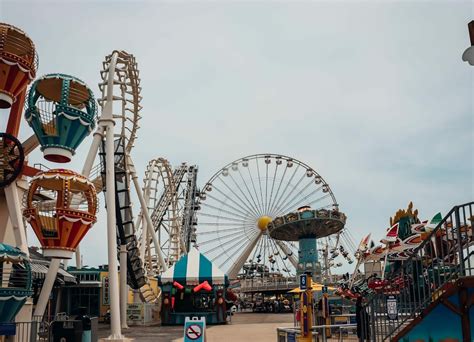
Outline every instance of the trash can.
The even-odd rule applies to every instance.
[[[54,321],[52,324],[52,332],[53,342],[82,342],[84,328],[83,330],[83,324],[82,320],[67,320],[65,321]]]
[[[78,318],[82,321],[83,329],[82,342],[92,342],[91,322],[91,318],[87,315],[84,315]]]
[[[91,342],[97,342],[98,340],[98,317],[91,317]]]

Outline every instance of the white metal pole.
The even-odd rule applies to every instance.
[[[126,245],[121,245],[120,248],[120,297],[121,321],[121,325],[122,329],[128,329],[127,320],[127,312],[128,296],[127,273],[127,250]]]
[[[97,155],[100,144],[102,142],[104,134],[104,127],[99,124],[93,136],[93,140],[88,153],[84,166],[82,170],[82,176],[89,177],[94,162]],[[76,268],[81,270],[82,266],[82,262],[81,258],[80,245],[78,245],[76,249]]]
[[[143,265],[145,262],[145,254],[148,238],[148,234],[146,221],[142,221],[142,216],[139,218],[141,218],[140,222],[142,222],[142,234],[140,244],[140,258],[142,259]],[[148,209],[143,209],[142,207],[142,210],[146,210]]]
[[[111,330],[111,334],[108,339],[123,339],[121,332],[120,320],[119,289],[118,264],[117,260],[116,237],[116,216],[115,193],[115,175],[114,140],[114,128],[115,122],[113,118],[113,93],[114,77],[118,53],[114,52],[111,58],[108,74],[107,87],[107,96],[102,111],[101,117],[99,120],[99,125],[103,126],[106,134],[105,148],[106,160],[106,183],[107,231],[108,262],[109,274],[110,298]]]
[[[106,189],[107,225],[108,258],[109,274],[110,296],[111,328],[111,334],[108,339],[122,339],[120,323],[119,290],[119,284],[116,242],[116,231],[115,178],[114,151],[114,123],[113,119],[109,119],[106,123],[106,169]],[[112,106],[107,103],[106,106]]]
[[[129,155],[127,155],[128,165],[129,163],[129,168],[135,189],[141,205],[144,218],[147,225],[147,229],[149,229],[152,236],[156,239],[156,237],[153,231],[153,224],[151,218],[147,209],[147,205],[144,198],[142,190],[140,187],[134,166],[134,165]],[[163,271],[166,271],[168,267],[167,266],[164,259],[158,240],[158,248],[156,251],[158,255],[159,261],[162,267]]]
[[[104,133],[104,128],[102,125],[98,125],[93,137],[93,141],[89,150],[84,166],[82,170],[82,175],[86,177],[89,177],[94,162],[98,152],[98,150],[103,139]]]
[[[385,272],[387,264],[388,254],[389,250],[389,246],[387,243],[386,251],[384,259],[382,271],[381,280],[384,280],[385,276]]]
[[[236,279],[239,272],[248,258],[253,249],[263,234],[262,230],[261,232],[256,233],[250,241],[248,245],[244,248],[233,265],[231,267],[227,273],[228,273],[228,278],[231,279]]]
[[[148,207],[142,209],[137,220],[136,229],[138,230],[142,223],[142,234],[140,244],[140,256],[144,266],[145,264],[145,254],[146,248],[149,243],[147,228],[146,222],[143,218],[143,211],[146,210],[148,211]],[[150,195],[150,188],[152,180],[151,178],[145,180],[145,192],[144,194],[145,198],[145,202],[148,203]],[[150,169],[149,167],[149,177],[153,175],[153,171],[155,164],[154,160]]]
[[[23,223],[23,219],[20,204],[20,200],[18,194],[18,188],[15,181],[4,189],[10,219],[12,224],[17,247],[19,247],[22,252],[29,256],[28,245],[27,246],[25,227]]]
[[[49,299],[50,294],[54,284],[59,268],[61,259],[52,259],[50,263],[48,271],[42,287],[40,295],[35,309],[34,316],[43,316]]]

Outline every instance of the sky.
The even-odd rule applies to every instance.
[[[0,20],[22,28],[35,42],[40,62],[38,75],[60,72],[76,76],[85,81],[97,95],[103,58],[115,49],[130,52],[136,57],[140,71],[143,101],[141,126],[132,156],[140,176],[151,158],[164,157],[176,166],[185,161],[199,166],[198,182],[201,186],[224,165],[243,156],[260,153],[273,153],[291,156],[311,166],[329,183],[343,212],[348,216],[347,227],[357,239],[370,232],[379,240],[389,224],[389,217],[412,201],[424,220],[440,211],[445,213],[455,206],[474,199],[473,70],[460,56],[469,45],[467,24],[473,17],[473,3],[468,1],[300,1],[190,1],[165,2],[139,1],[44,1],[0,0]],[[82,249],[85,265],[95,265],[107,263],[105,210],[102,206],[98,222],[83,240]],[[69,168],[80,171],[91,141],[91,135],[80,147]],[[29,159],[52,167],[58,166],[45,161],[38,150]],[[33,132],[23,120],[20,136],[23,141]],[[7,112],[0,109],[0,131],[4,130]],[[28,237],[31,243],[36,242],[30,229]]]

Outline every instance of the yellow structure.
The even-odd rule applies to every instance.
[[[314,292],[322,291],[325,285],[318,283],[314,282],[311,286],[311,290]],[[298,287],[291,290],[290,289],[289,293],[300,293],[304,291]],[[330,286],[326,286],[328,291],[334,291],[336,288]]]
[[[257,226],[262,232],[267,230],[267,228],[269,223],[272,222],[272,218],[268,216],[261,216],[257,221]]]
[[[109,279],[109,275],[108,271],[101,271],[99,278],[101,282],[100,301],[100,309],[99,309],[101,317],[105,316],[110,307],[110,296]],[[149,284],[151,288],[155,294],[159,294],[161,290],[158,285],[158,280],[154,278],[150,277],[149,280]],[[133,290],[129,289],[128,296],[127,300],[128,304],[133,304],[135,301],[135,294]]]
[[[306,273],[306,278],[307,290],[301,292],[300,297],[300,321],[301,333],[298,338],[298,342],[313,342],[311,329],[313,321],[313,302],[312,277]]]

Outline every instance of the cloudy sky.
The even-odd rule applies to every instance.
[[[267,152],[285,154],[304,161],[320,173],[331,186],[343,211],[348,215],[348,227],[357,238],[369,232],[380,238],[395,211],[413,201],[423,219],[473,199],[473,119],[473,68],[461,60],[462,53],[469,45],[467,24],[473,17],[473,4],[468,1],[278,2],[268,1],[198,2],[80,1],[70,2],[0,0],[0,20],[22,28],[35,41],[40,59],[39,75],[56,72],[74,75],[88,83],[97,94],[100,68],[105,55],[117,48],[135,54],[139,64],[143,90],[143,117],[133,157],[141,175],[149,159],[162,156],[177,164],[183,161],[199,165],[199,184],[204,184],[211,175],[227,163],[246,155]],[[83,241],[84,264],[95,265],[106,262],[105,223],[103,211],[100,220]],[[80,171],[91,137],[82,144],[70,167]],[[27,138],[32,132],[24,121],[20,137]],[[47,164],[38,151],[30,159]],[[4,130],[6,111],[1,111],[0,131]]]

